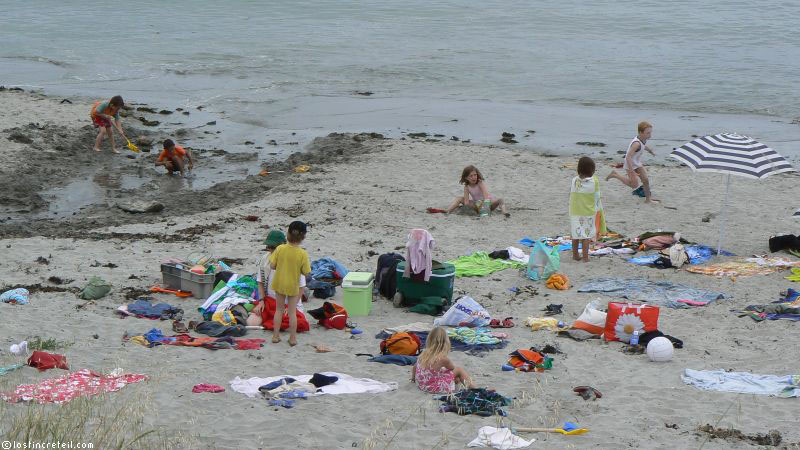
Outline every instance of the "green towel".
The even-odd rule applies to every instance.
[[[490,258],[486,252],[476,252],[471,255],[466,255],[446,262],[455,265],[455,277],[463,277],[486,276],[492,273],[509,268],[520,268],[525,267],[525,264],[520,262]]]
[[[0,376],[4,375],[22,367],[23,367],[23,364],[15,364],[10,366],[4,367],[0,367]]]

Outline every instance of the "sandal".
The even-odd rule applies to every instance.
[[[184,323],[178,320],[174,320],[172,326],[173,331],[179,334],[185,334],[189,332],[189,330]]]
[[[511,321],[512,317],[506,317],[502,322],[500,326],[502,328],[510,328],[514,327],[514,324],[512,320]]]
[[[489,324],[488,326],[492,328],[500,328],[502,327],[501,322],[497,319],[491,319]]]
[[[277,343],[281,342],[281,338],[278,336],[273,336],[271,341],[273,342],[271,343]]]

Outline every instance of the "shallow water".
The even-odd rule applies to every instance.
[[[183,104],[209,104],[222,111],[252,110],[249,120],[269,125],[271,118],[291,109],[291,99],[315,96],[348,96],[358,91],[372,91],[376,96],[427,99],[487,99],[504,102],[526,101],[715,112],[764,113],[792,117],[800,115],[800,92],[794,80],[800,69],[800,35],[795,31],[800,12],[798,2],[770,2],[768,7],[756,2],[711,0],[700,3],[683,0],[626,2],[571,0],[530,4],[499,1],[427,0],[396,2],[337,0],[288,0],[272,4],[240,0],[222,2],[199,0],[121,2],[111,9],[89,8],[77,1],[51,2],[42,1],[0,2],[4,12],[0,53],[5,84],[41,86],[53,91],[105,95],[121,91],[148,101],[156,99]]]

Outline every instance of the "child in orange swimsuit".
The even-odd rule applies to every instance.
[[[127,138],[121,126],[121,121],[119,112],[125,104],[121,96],[113,96],[110,100],[103,102],[99,101],[95,102],[90,113],[90,116],[95,127],[100,129],[95,142],[94,149],[96,152],[100,152],[100,147],[105,136],[108,135],[112,145],[112,151],[118,154],[119,152],[116,147],[114,137],[111,128],[113,124],[121,135],[127,140]]]
[[[412,365],[411,381],[416,383],[422,391],[430,393],[448,394],[455,391],[456,383],[466,385],[469,389],[474,387],[471,378],[463,368],[454,366],[448,356],[451,349],[449,338],[445,329],[441,327],[435,327],[428,335],[425,348],[418,358],[416,364]]]

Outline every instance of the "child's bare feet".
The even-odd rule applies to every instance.
[[[120,154],[120,152],[117,148],[113,147],[115,148],[112,148],[112,152],[116,154]]]
[[[273,335],[272,339],[272,343],[277,343],[281,342],[281,340],[280,336],[276,335]]]
[[[613,169],[605,178],[605,181],[607,181],[611,179],[614,176],[615,172]]]
[[[581,259],[582,258],[578,255],[574,255],[573,254],[572,259],[576,261],[580,261]]]
[[[99,152],[101,151],[101,149],[97,147],[94,147],[94,151]]]
[[[290,337],[288,341],[289,345],[292,346],[296,346],[297,344],[297,342],[296,337]]]
[[[589,262],[589,258],[587,257],[583,257],[585,258],[581,258],[582,262],[587,263]]]

